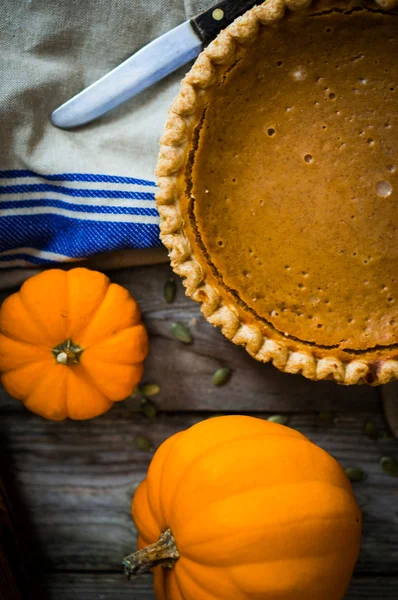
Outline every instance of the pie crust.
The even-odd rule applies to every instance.
[[[235,344],[244,346],[251,356],[262,362],[271,362],[280,370],[291,374],[300,373],[312,380],[333,379],[339,383],[348,385],[362,383],[373,385],[383,384],[398,378],[398,339],[389,345],[378,345],[369,349],[351,349],[309,342],[282,332],[270,324],[264,324],[250,314],[243,304],[226,292],[213,270],[203,257],[189,231],[189,217],[186,207],[186,201],[188,197],[186,175],[194,148],[194,137],[202,116],[206,101],[222,75],[236,63],[237,54],[241,51],[247,53],[259,35],[261,26],[271,26],[284,17],[286,12],[310,8],[312,2],[308,0],[269,0],[250,10],[223,31],[202,53],[182,83],[179,94],[172,105],[162,138],[157,171],[158,183],[157,204],[161,219],[161,239],[168,249],[173,270],[184,279],[187,294],[201,304],[201,310],[207,321],[221,328],[224,335]],[[360,6],[359,2],[322,1],[315,3],[323,9],[344,5],[341,11]],[[398,0],[377,0],[377,3],[366,3],[376,10],[390,11],[398,6]]]

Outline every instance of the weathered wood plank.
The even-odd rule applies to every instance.
[[[127,403],[118,407],[112,417],[106,415],[90,422],[50,423],[30,414],[16,413],[3,415],[1,425],[8,441],[8,454],[33,524],[39,536],[39,542],[48,555],[44,566],[53,569],[76,570],[117,570],[124,555],[131,551],[135,544],[135,532],[130,514],[130,504],[135,488],[145,475],[151,456],[136,449],[135,436],[139,434],[149,436],[156,448],[165,438],[204,418],[197,414],[160,415],[152,425],[139,415],[134,414]],[[315,415],[297,415],[291,417],[290,424],[309,436],[312,440],[330,452],[345,466],[360,466],[368,473],[368,481],[354,487],[364,514],[364,533],[361,556],[358,566],[358,573],[396,573],[398,560],[398,480],[382,473],[379,466],[380,457],[384,455],[398,457],[398,443],[395,439],[374,441],[365,436],[363,425],[366,418],[372,417],[382,429],[386,427],[382,417],[363,414],[340,414],[336,423],[329,425]]]
[[[385,414],[391,429],[394,434],[398,439],[398,381],[382,387],[380,391],[382,396],[384,407]]]
[[[162,390],[159,400],[162,410],[169,411],[185,410],[228,411],[284,411],[307,412],[313,410],[339,410],[351,412],[378,411],[379,390],[365,386],[345,387],[331,382],[312,382],[299,375],[288,375],[280,372],[270,364],[264,365],[251,358],[243,348],[236,347],[223,336],[219,329],[208,324],[201,315],[198,304],[185,296],[181,282],[178,278],[178,292],[175,303],[168,305],[163,298],[164,283],[171,274],[169,265],[159,265],[150,267],[125,269],[111,273],[112,280],[128,288],[140,302],[147,327],[151,337],[151,349],[146,365],[145,381],[159,382]],[[194,340],[188,347],[175,340],[171,334],[170,327],[173,321],[183,322],[191,329]],[[216,389],[212,384],[212,376],[216,369],[224,365],[230,366],[234,372],[230,384]],[[15,409],[19,406],[0,389],[0,409]]]
[[[128,600],[135,598],[142,600],[156,600],[152,588],[152,580],[149,575],[131,582],[125,580],[123,574],[92,574],[48,573],[45,578],[43,586],[47,593],[46,600],[74,600],[78,599],[91,600]],[[350,588],[345,600],[395,600],[398,596],[398,577],[364,577],[354,576]]]
[[[85,574],[59,573],[58,572],[45,574],[42,585],[44,594],[44,600],[142,600],[155,600],[151,576],[144,576],[133,581],[129,582],[122,572],[113,574]]]

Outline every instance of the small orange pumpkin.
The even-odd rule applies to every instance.
[[[114,403],[128,397],[143,376],[143,362],[148,352],[148,336],[142,323],[139,306],[126,289],[110,282],[104,274],[82,268],[76,268],[67,272],[57,269],[46,271],[27,280],[18,292],[8,297],[0,308],[0,363],[1,381],[9,394],[23,402],[28,409],[46,418],[54,420],[92,418],[108,411]]]
[[[139,486],[132,504],[133,517],[139,532],[138,546],[140,550],[123,560],[126,574],[132,576],[153,568],[156,600],[343,600],[359,553],[361,532],[361,514],[346,475],[336,460],[301,434],[287,427],[252,417],[230,416],[206,420],[168,439],[157,451],[149,468],[147,479]]]

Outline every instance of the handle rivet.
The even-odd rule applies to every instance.
[[[224,12],[222,9],[218,8],[213,11],[212,16],[216,21],[221,21],[224,17]]]

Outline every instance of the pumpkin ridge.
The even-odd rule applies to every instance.
[[[74,376],[78,379],[81,379],[88,383],[91,388],[101,397],[101,400],[105,400],[108,405],[105,411],[97,412],[95,416],[99,416],[103,414],[109,410],[113,406],[114,402],[108,398],[108,396],[101,391],[95,384],[89,376],[83,366],[80,364],[68,370],[68,376],[66,380],[67,400],[67,407],[69,416],[73,412],[71,405],[74,399],[71,395],[69,390],[70,386],[69,382]],[[76,420],[86,420],[86,418],[78,417],[80,418],[72,417]]]
[[[255,485],[252,487],[247,487],[242,491],[234,493],[228,493],[228,499],[229,499],[245,495],[245,494],[254,490],[271,489],[277,487],[287,487],[305,485],[309,483],[315,483],[326,484],[330,487],[347,492],[347,488],[335,484],[331,482],[319,479],[314,478],[314,479],[303,480],[301,485],[295,482],[280,484],[282,483],[269,484],[265,484],[261,486]],[[221,500],[211,505],[214,506],[225,501],[226,500]],[[287,522],[286,525],[290,525],[294,523],[294,522]],[[196,541],[194,545],[199,545]],[[198,513],[197,516],[203,513]]]
[[[97,347],[101,345],[101,344],[105,344],[109,341],[115,336],[121,333],[121,332],[125,332],[133,329],[137,327],[141,327],[146,331],[144,324],[141,322],[135,324],[118,330],[103,338],[97,341],[91,345],[90,344],[82,348],[83,351],[90,349],[94,346]],[[140,359],[134,359],[133,363],[129,360],[127,361],[119,360],[121,361],[116,360],[112,360],[112,364],[124,366],[140,365],[143,361]],[[148,344],[148,353],[149,351],[149,339],[147,334]]]
[[[318,517],[311,517],[304,519],[301,521],[293,521],[284,523],[283,526],[287,527],[296,524],[307,525],[313,522],[326,521],[342,521],[346,520],[350,523],[350,518],[345,515],[330,515],[332,516]],[[213,565],[211,556],[209,558],[209,562],[200,561],[184,554],[183,558],[187,561],[203,566],[215,566],[220,569],[222,565]],[[318,550],[313,554],[311,553],[305,554],[305,559],[310,558],[315,558],[321,556],[334,556],[337,552],[329,551],[322,553]],[[297,557],[288,556],[283,558],[279,557],[275,558],[267,558],[267,562],[282,562],[292,560],[292,559],[297,560]],[[262,564],[265,559],[253,560],[245,559],[245,564]],[[270,530],[280,530],[280,524],[273,525],[268,525],[263,529]],[[236,534],[222,536],[217,535],[217,541],[221,540],[225,540],[230,538],[234,538]],[[197,547],[201,545],[207,544],[210,542],[200,542],[193,544]],[[240,562],[230,562],[230,566],[236,566],[242,563]],[[188,547],[193,545],[189,543],[189,546],[184,546],[184,551]]]
[[[181,567],[180,564],[180,569],[184,569],[186,574],[190,579],[192,581],[197,585],[199,589],[204,586],[207,582],[205,581],[199,580],[195,573],[194,575],[191,569],[188,569],[185,563],[190,563],[195,566],[203,567],[207,567],[208,565],[201,564],[198,562],[185,557]],[[234,596],[234,600],[247,600],[247,597],[244,593],[242,596],[242,591],[231,576],[230,578],[233,584],[236,589],[236,593],[240,596]],[[207,588],[207,590],[210,594],[212,591]],[[231,570],[227,568],[228,572]],[[220,567],[214,567],[217,569]]]
[[[175,577],[176,584],[180,593],[181,597],[182,600],[187,600],[183,592],[183,587],[181,584],[179,573],[181,569],[181,564],[180,564],[183,560],[181,556],[173,571],[174,579]],[[169,575],[170,577],[170,572]]]
[[[294,562],[296,565],[302,563],[306,563],[310,560],[316,560],[320,558],[325,559],[334,556],[334,553],[322,553],[318,552],[314,554],[309,554],[304,557],[294,557]],[[284,560],[283,559],[279,561],[267,561],[267,564],[273,565],[274,564],[284,564],[284,571],[292,561],[292,559]],[[229,569],[230,575],[231,580],[238,585],[239,589],[242,589],[241,585],[236,576],[233,572],[234,568]],[[263,563],[247,563],[246,561],[245,566],[257,566]],[[343,597],[339,596],[339,600],[344,600],[346,597],[346,593],[349,586],[348,584]],[[248,592],[244,590],[244,599],[247,600],[248,598]],[[290,598],[293,591],[291,589],[287,590],[286,591]],[[319,593],[316,598],[316,600],[319,600]],[[286,597],[286,593],[283,593],[285,599]],[[321,599],[324,600],[324,595]]]
[[[153,542],[145,535],[141,532],[140,532],[139,537],[140,538],[141,538],[144,545],[147,546],[151,545]],[[138,531],[141,531],[139,528],[137,524],[136,523],[136,527]],[[138,542],[138,537],[137,539],[137,544]]]
[[[16,344],[19,346],[28,346],[29,352],[32,347],[34,348],[38,348],[48,353],[48,357],[52,354],[47,347],[29,343],[19,340],[14,337],[4,334],[0,332],[0,365],[2,364],[1,358],[2,346],[4,343],[7,344],[7,340]],[[36,352],[32,352],[32,359],[20,365],[10,368],[5,368],[0,366],[0,374],[10,372],[20,368],[23,366],[37,362],[41,362],[46,359],[42,356],[38,358]]]
[[[167,600],[166,596],[165,587],[165,580],[164,582],[165,574],[165,570],[160,568],[154,570],[154,588],[155,596],[156,600]]]
[[[48,412],[43,410],[41,403],[34,409],[32,406],[32,398],[37,390],[37,387],[33,389],[23,401],[26,408],[31,411],[45,418],[58,421],[66,418],[68,413],[66,401],[66,390],[64,384],[67,378],[68,372],[63,371],[62,375],[65,378],[62,385],[58,385],[56,386],[60,393],[59,399],[61,400],[60,405],[63,409],[63,416],[60,418],[53,415],[49,416]],[[39,382],[38,387],[49,389],[52,389],[52,380],[56,368],[62,368],[54,363],[51,368],[46,370],[45,374]],[[57,372],[57,384],[59,383],[60,377]],[[52,399],[55,398],[53,394]]]
[[[343,521],[345,520],[350,521],[349,516],[339,515],[332,515],[330,516],[305,518],[299,521],[291,521],[282,524],[287,527],[296,524],[301,525],[306,525],[314,521]],[[184,554],[183,558],[190,562],[204,566],[207,566],[213,563],[203,562]],[[190,544],[184,545],[184,550],[194,545],[197,547],[205,545],[209,543],[209,541],[205,541],[201,542],[195,542]],[[224,536],[217,535],[217,541],[224,540],[235,537],[235,532]],[[245,564],[260,564],[264,562],[264,559],[252,560],[245,559]],[[267,525],[263,528],[268,531],[273,529],[277,530],[280,529],[280,525]],[[289,558],[283,558],[267,559],[267,562],[276,562],[286,560],[290,560],[290,556]],[[306,554],[305,557],[315,557],[321,555],[317,550],[316,554]],[[323,555],[334,555],[334,552],[328,552]]]
[[[206,581],[198,580],[187,567],[185,563],[188,562],[195,564],[195,562],[189,559],[184,558],[179,560],[179,572],[183,571],[184,576],[200,590],[201,590],[205,587]],[[234,596],[234,600],[247,600],[247,595],[242,595],[240,590],[235,581],[231,578],[234,584],[234,586],[237,590],[240,596]],[[220,600],[213,595],[213,591],[206,588],[206,592],[211,595],[214,600]],[[177,577],[177,574],[174,575]]]
[[[149,490],[153,476],[151,474],[151,464],[148,471],[148,475],[146,479],[147,483],[147,497],[148,507],[155,521],[160,529],[162,529],[162,519],[165,527],[167,526],[160,508],[162,504],[161,497],[161,485],[164,466],[166,463],[171,449],[174,445],[177,439],[181,436],[183,432],[178,432],[165,440],[160,448],[163,448],[166,443],[168,446],[166,455],[162,449],[162,455],[160,455],[162,463],[159,469],[160,484],[156,484],[154,487],[155,492],[151,494]],[[150,501],[156,497],[159,505],[159,512],[154,506],[154,500]],[[134,499],[133,501],[133,508],[134,506]],[[153,462],[154,466],[155,462]]]
[[[24,295],[23,291],[26,284],[36,277],[42,277],[57,273],[58,274],[62,274],[65,276],[63,278],[65,282],[65,290],[67,285],[67,274],[61,269],[53,269],[48,271],[43,271],[37,275],[29,278],[23,283],[20,289],[17,293],[20,299],[22,304],[31,320],[37,322],[42,327],[43,323],[42,315],[40,311],[35,314],[32,310],[27,304]],[[47,327],[43,327],[47,338],[49,334],[49,331]],[[63,339],[60,343],[62,343]]]
[[[110,282],[105,295],[101,303],[91,317],[85,328],[80,333],[82,339],[80,340],[76,337],[76,343],[85,348],[89,348],[93,345],[96,345],[102,343],[116,334],[124,330],[137,325],[142,324],[142,320],[141,311],[138,303],[129,291],[118,284]],[[131,322],[127,325],[119,326],[111,331],[102,335],[89,343],[82,343],[87,333],[87,331],[95,319],[102,308],[108,297],[115,289],[122,290],[125,294],[123,301],[128,300],[133,302],[136,313],[134,322]]]
[[[26,366],[35,365],[33,364],[40,363],[44,363],[46,362],[42,360],[44,359],[39,359],[25,364],[27,365],[21,365],[14,368],[3,370],[0,372],[0,376],[7,374],[13,373],[22,369]]]
[[[148,492],[148,483],[146,478],[137,488],[135,491],[132,506],[132,515],[137,530],[144,541],[145,545],[149,545],[158,539],[161,532],[158,522],[149,505]],[[142,515],[142,510],[134,510],[137,505],[139,489],[141,494],[143,489],[140,489],[143,485],[144,491],[144,496],[145,506],[155,526],[160,531],[153,534],[152,536],[152,532],[147,529],[146,522],[146,514]]]
[[[180,474],[177,481],[174,485],[174,492],[170,500],[169,507],[171,513],[175,511],[176,496],[178,493],[178,489],[185,477],[186,472],[195,466],[197,462],[203,459],[207,454],[211,453],[216,449],[222,448],[222,446],[227,444],[233,441],[244,441],[248,439],[253,439],[262,438],[266,434],[252,435],[248,434],[241,437],[237,437],[232,439],[224,440],[206,448],[202,453],[196,456],[194,460],[189,463]],[[161,485],[158,487],[161,489],[163,488],[164,480],[165,475],[162,473]],[[167,522],[167,518],[163,520]]]
[[[111,283],[110,279],[107,276],[108,282],[108,284],[105,293],[101,299],[101,300],[96,308],[90,317],[90,319],[86,324],[86,325],[79,333],[83,336],[85,333],[88,327],[91,322],[95,317],[97,315],[103,304],[109,291],[109,290]],[[70,285],[68,277],[65,279],[67,280],[66,287],[67,285],[67,289],[68,305],[69,303],[69,285]],[[89,269],[81,268],[83,270],[89,271]],[[68,315],[69,313],[69,305],[68,307]],[[81,345],[77,342],[76,341],[77,345]]]
[[[67,382],[69,377],[69,373],[67,371],[65,378],[65,383],[61,388],[61,396],[63,404],[66,414],[68,414],[69,406],[68,408],[67,395]]]
[[[169,573],[165,572],[163,576],[163,584],[164,588],[165,600],[193,600],[191,595],[183,597],[180,593],[179,587],[175,576],[173,576]],[[157,595],[155,600],[158,600]],[[166,571],[163,568],[162,571]]]
[[[93,314],[90,320],[86,325],[79,333],[82,337],[83,337],[92,321],[101,308],[102,305],[108,293],[108,289],[107,292],[104,297],[100,304],[96,310]],[[103,336],[105,337],[98,340],[97,340],[91,344],[88,344],[83,347],[86,348],[84,349],[89,348],[93,345],[96,345],[105,341],[109,337],[105,336]],[[78,338],[76,341],[77,345],[81,346],[82,348],[83,344],[79,344]]]
[[[40,359],[36,360],[36,361],[19,366],[13,369],[5,370],[0,373],[0,380],[7,391],[10,387],[9,381],[9,377],[18,377],[19,381],[24,381],[24,376],[21,376],[21,372],[25,372],[26,370],[33,371],[37,369],[48,369],[47,361]],[[24,394],[19,393],[15,394],[15,387],[13,393],[18,400],[24,403],[29,396],[31,392],[29,391]],[[33,374],[29,373],[29,378],[26,378],[25,380],[29,379],[30,385],[32,381],[32,375]],[[35,384],[37,383],[35,380]]]
[[[271,434],[269,433],[265,433],[254,435],[250,435],[249,433],[245,436],[224,440],[211,446],[206,448],[201,454],[197,455],[193,461],[189,463],[179,477],[177,483],[175,483],[175,491],[170,501],[170,511],[174,511],[175,496],[176,496],[179,485],[184,478],[187,471],[196,465],[206,454],[211,453],[216,449],[220,448],[224,445],[231,443],[239,442],[247,440],[251,440],[272,437],[280,437],[280,433]],[[302,442],[311,443],[309,439],[304,436],[301,438],[285,433],[286,437],[294,438]],[[160,489],[163,485],[163,476],[161,482]],[[290,428],[284,427],[288,430]]]
[[[85,367],[84,364],[79,363],[79,366],[83,372],[85,377],[89,382],[94,389],[101,394],[108,400],[112,403],[113,406],[114,402],[110,400],[106,394],[99,388]]]
[[[165,508],[161,498],[161,492],[163,488],[165,480],[166,474],[165,474],[167,462],[170,455],[171,451],[175,446],[177,441],[182,436],[175,436],[173,443],[170,443],[168,450],[163,462],[160,481],[160,485],[158,487],[158,491],[160,512],[163,522],[167,524],[167,520],[165,514]],[[152,512],[152,508],[150,500],[150,496],[148,493],[148,502]],[[171,501],[170,506],[173,505]],[[174,499],[174,493],[173,496]]]
[[[278,565],[282,565],[285,572],[293,561],[295,565],[303,563],[305,565],[310,561],[320,559],[320,558],[324,560],[329,556],[335,556],[330,553],[321,553],[317,552],[316,554],[309,554],[304,557],[294,557],[294,562],[293,559],[277,561],[266,561],[271,566]],[[240,590],[243,590],[244,596],[244,600],[248,600],[249,590],[244,590],[238,576],[234,572],[236,566],[228,569],[231,580],[238,586]],[[295,590],[290,587],[277,593],[277,598],[280,598],[280,593],[282,593],[284,599],[289,598],[287,599],[293,598],[292,594]],[[319,591],[315,597],[307,595],[305,599],[311,598],[311,600],[320,600]],[[245,566],[251,567],[252,566],[256,567],[264,563],[245,563]],[[345,600],[348,584],[343,596],[339,596],[339,600]],[[271,600],[272,596],[267,595],[267,599]],[[326,599],[323,594],[321,600]],[[329,600],[329,594],[325,597]],[[302,593],[299,598],[303,599]],[[274,600],[274,593],[272,599]]]
[[[246,487],[244,490],[233,493],[229,493],[227,498],[228,500],[238,498],[254,491],[269,490],[275,488],[287,488],[291,487],[300,488],[305,487],[309,484],[320,484],[340,491],[345,495],[350,496],[350,490],[333,482],[316,478],[303,480],[299,484],[297,481],[282,483],[273,483],[275,484],[266,483],[263,485],[254,485],[250,487]],[[202,511],[195,514],[195,519],[206,513],[210,506],[222,505],[227,500],[224,498],[211,504]],[[285,521],[282,526],[290,526],[296,524],[304,523],[310,519],[305,518],[300,520]],[[314,517],[314,520],[328,520],[332,518],[339,518],[339,516],[335,517],[325,515]],[[201,542],[195,541],[193,545],[198,546],[208,543],[206,540]],[[234,534],[228,534],[224,538],[233,537]],[[193,544],[189,544],[183,547],[186,548],[190,547]],[[218,539],[223,539],[218,535]]]
[[[51,347],[46,345],[34,342],[30,342],[17,338],[16,336],[9,333],[5,333],[0,330],[0,335],[1,335],[15,342],[24,344],[35,347],[39,347],[47,349],[49,349],[51,353]]]
[[[119,333],[128,329],[130,329],[137,326],[141,324],[142,322],[137,323],[137,324],[126,327],[121,327],[121,328],[114,331],[110,334],[103,337],[90,344],[85,345],[83,349],[88,349],[92,347],[92,346],[96,346],[104,343],[111,339],[113,336]],[[137,363],[119,363],[122,364],[139,364]],[[76,344],[80,345],[78,342]],[[137,362],[141,362],[143,361],[139,361]]]

